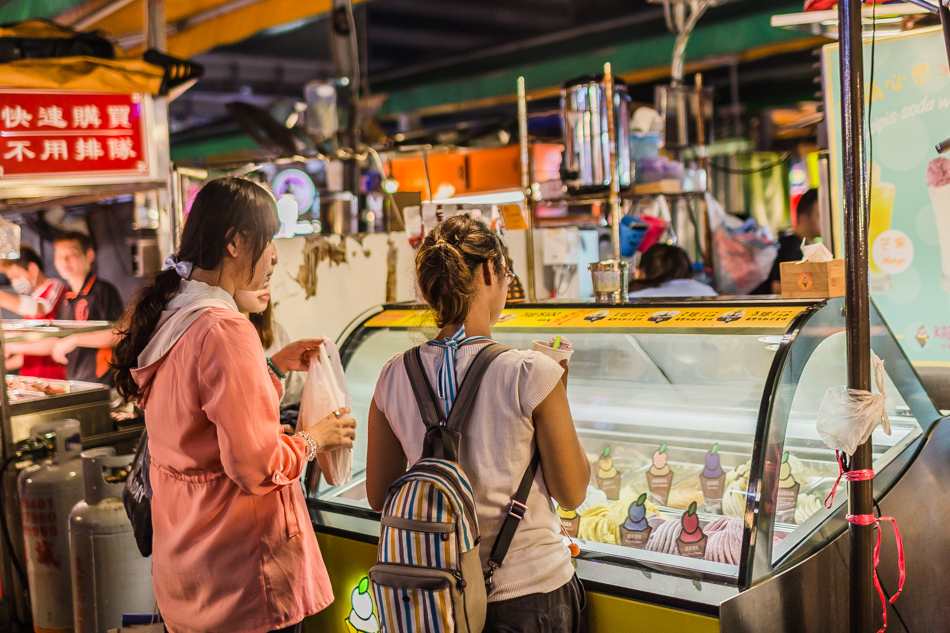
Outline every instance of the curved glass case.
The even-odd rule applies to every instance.
[[[848,494],[844,488],[824,506],[840,472],[834,451],[827,448],[815,429],[818,409],[828,388],[847,383],[843,300],[820,302],[702,300],[601,305],[525,304],[507,308],[493,331],[496,341],[522,349],[560,334],[573,343],[568,394],[578,433],[592,467],[587,499],[576,511],[557,508],[564,528],[580,544],[582,560],[661,573],[744,589],[813,551],[844,526],[840,516]],[[939,416],[895,340],[875,311],[872,316],[872,348],[885,361],[886,408],[892,429],[889,436],[879,427],[874,433],[875,494],[882,494],[897,478],[905,460],[897,459]],[[341,348],[356,419],[365,421],[381,367],[393,356],[427,340],[426,311],[417,307],[393,304],[366,319],[348,335]],[[312,505],[323,512],[370,517],[364,491],[366,434],[359,434],[354,454],[354,480],[345,487],[320,489],[310,497]]]

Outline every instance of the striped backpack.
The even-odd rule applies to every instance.
[[[477,355],[464,379],[447,420],[439,412],[438,402],[422,368],[419,347],[404,354],[404,361],[426,429],[422,458],[391,486],[383,509],[377,563],[370,571],[382,633],[480,633],[484,627],[491,576],[501,564],[526,508],[525,503],[539,463],[539,455],[535,453],[516,493],[490,556],[488,573],[483,573],[479,555],[480,536],[472,486],[458,462],[462,426],[466,421],[482,378],[490,363],[509,347],[490,343]]]

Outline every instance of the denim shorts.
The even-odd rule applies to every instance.
[[[484,633],[587,633],[588,629],[586,597],[583,586],[576,575],[569,582],[552,592],[532,594],[508,600],[488,604]]]

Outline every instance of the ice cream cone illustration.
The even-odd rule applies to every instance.
[[[621,542],[622,545],[639,549],[644,549],[646,545],[652,530],[646,519],[646,509],[645,504],[647,500],[647,494],[643,492],[638,499],[629,506],[627,520],[620,526]]]
[[[707,454],[705,460],[705,467],[700,477],[702,485],[706,511],[713,513],[721,513],[722,501],[724,488],[725,474],[722,469],[718,452],[719,447],[718,443],[713,445],[712,449]]]
[[[950,160],[944,157],[937,157],[928,164],[926,178],[929,193],[936,221],[942,264],[942,275],[940,281],[941,288],[946,292],[950,293]]]
[[[580,515],[574,510],[564,510],[559,504],[557,507],[557,513],[562,526],[567,535],[573,538],[577,538],[580,521]]]
[[[869,261],[870,281],[870,289],[872,294],[879,294],[887,292],[892,288],[892,282],[890,276],[879,268],[876,261],[874,250],[874,243],[878,236],[890,229],[896,192],[896,186],[890,183],[881,182],[880,170],[876,163],[872,163],[870,171],[870,214],[868,238],[871,249]]]
[[[653,464],[648,472],[647,477],[651,501],[659,506],[665,506],[668,500],[674,474],[667,463],[666,444],[663,444],[653,456]]]
[[[915,337],[921,348],[923,348],[926,344],[929,339],[925,326],[921,325],[917,330]]]
[[[795,479],[791,472],[791,467],[789,463],[789,453],[785,452],[783,456],[780,474],[780,478],[778,496],[776,503],[776,521],[783,523],[795,523],[794,517],[797,506],[797,500],[800,488],[800,484]]]
[[[621,479],[620,473],[616,468],[610,453],[610,446],[608,445],[604,450],[598,461],[598,470],[596,475],[597,487],[604,492],[609,500],[615,501],[619,499]]]
[[[374,612],[374,604],[369,588],[369,579],[364,577],[351,594],[351,610],[348,617],[344,621],[347,633],[379,633],[379,622]]]
[[[694,501],[682,516],[682,530],[676,542],[677,549],[680,555],[695,558],[704,558],[707,541],[707,537],[703,532],[699,522],[699,518],[697,514],[697,505]]]

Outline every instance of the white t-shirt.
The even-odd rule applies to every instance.
[[[532,417],[534,409],[550,394],[563,374],[563,369],[554,361],[538,352],[511,349],[496,358],[485,373],[467,422],[462,430],[460,462],[474,488],[481,539],[480,553],[483,569],[487,569],[487,560],[515,492],[536,448]],[[569,551],[562,541],[559,519],[544,480],[542,462],[527,501],[527,511],[500,569],[493,575],[495,589],[488,598],[490,603],[558,589],[572,579],[574,571]],[[374,398],[377,407],[385,415],[411,464],[421,458],[425,428],[400,354],[388,361],[381,373]],[[423,345],[421,354],[424,370],[436,394],[437,374],[446,350],[432,345]],[[459,387],[477,354],[486,342],[461,346],[455,356]]]
[[[629,297],[688,297],[717,296],[717,292],[711,287],[701,282],[691,279],[675,279],[666,282],[657,287],[651,288],[645,288],[628,294]]]

